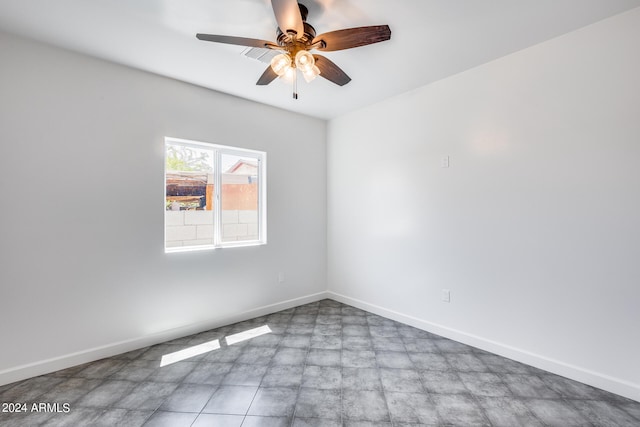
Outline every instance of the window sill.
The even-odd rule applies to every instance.
[[[266,245],[266,242],[258,241],[246,241],[244,242],[229,242],[219,245],[204,245],[184,247],[179,247],[165,248],[165,253],[177,253],[188,252],[203,251],[219,249],[238,248],[242,247],[246,247],[259,246]]]

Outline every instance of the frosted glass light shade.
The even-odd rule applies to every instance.
[[[320,73],[320,72],[319,68],[315,65],[313,65],[309,70],[302,73],[305,80],[308,83],[314,80]]]
[[[315,61],[312,54],[305,50],[301,50],[296,53],[295,59],[296,67],[304,73],[310,71],[314,67]]]
[[[280,54],[272,58],[271,63],[271,67],[275,73],[279,76],[283,76],[287,71],[287,70],[291,68],[291,58],[286,54]]]

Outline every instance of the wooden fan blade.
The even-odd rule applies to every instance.
[[[278,76],[273,70],[271,66],[269,65],[257,82],[256,85],[267,85],[277,78]]]
[[[337,65],[327,58],[320,55],[314,54],[315,65],[320,69],[320,76],[340,86],[343,86],[351,81],[351,78],[341,69]]]
[[[298,38],[304,34],[304,28],[299,6],[297,0],[271,0],[272,5],[278,26],[283,33],[286,33],[290,30],[296,32]]]
[[[228,44],[246,46],[260,48],[270,48],[275,45],[271,42],[264,40],[240,37],[219,35],[201,34],[199,33],[195,36],[200,40],[221,43]]]
[[[323,46],[316,48],[321,51],[334,51],[348,49],[363,46],[388,40],[391,38],[391,31],[388,25],[374,26],[361,27],[339,30],[321,34],[315,37],[312,43],[322,42]]]

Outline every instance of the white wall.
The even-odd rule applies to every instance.
[[[336,298],[640,400],[640,338],[640,186],[640,9],[634,10],[331,121],[328,127],[328,285]],[[442,288],[451,289],[451,303],[440,302]],[[440,168],[441,157],[449,155],[451,168]]]
[[[49,47],[0,33],[0,201],[1,264],[0,307],[0,384],[122,350],[217,325],[245,316],[298,304],[322,296],[326,286],[326,123],[128,68]],[[164,136],[177,137],[266,151],[268,167],[268,242],[266,246],[171,254],[164,254]],[[279,271],[285,272],[285,283],[277,283]],[[294,139],[295,134],[305,134],[304,140]],[[302,181],[290,177],[305,176]],[[283,122],[288,133],[283,135]]]

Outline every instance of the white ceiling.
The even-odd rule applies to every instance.
[[[275,40],[275,21],[269,0],[0,0],[0,29],[69,49],[259,102],[308,115],[327,119],[443,78],[560,35],[640,5],[639,0],[300,0],[310,11],[308,21],[320,33],[357,26],[388,24],[393,32],[390,41],[345,51],[325,53],[353,79],[347,86],[339,87],[324,79],[318,79],[308,84],[300,78],[298,100],[292,100],[290,85],[278,79],[266,87],[254,85],[267,64],[242,56],[243,47],[199,41],[195,37],[196,32]]]

